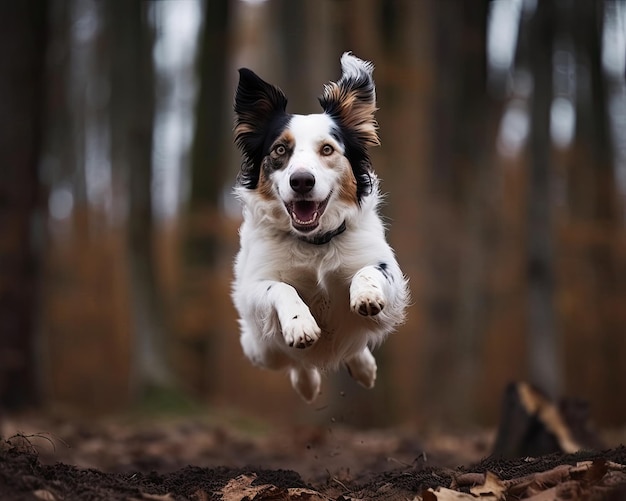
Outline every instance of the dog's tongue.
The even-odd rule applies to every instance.
[[[317,209],[318,204],[312,201],[298,201],[293,204],[293,212],[299,221],[305,223],[310,221],[314,219],[314,215]]]

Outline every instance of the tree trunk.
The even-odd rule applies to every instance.
[[[232,127],[231,110],[232,96],[227,90],[227,77],[228,61],[230,0],[212,0],[204,4],[204,21],[201,30],[198,58],[199,90],[196,106],[196,120],[190,160],[191,166],[191,190],[188,210],[183,215],[182,256],[180,281],[178,295],[182,302],[176,307],[179,317],[185,324],[179,338],[178,353],[182,361],[182,376],[191,392],[205,396],[211,394],[215,389],[216,374],[210,369],[217,367],[216,341],[222,313],[220,306],[225,285],[222,279],[222,272],[231,266],[220,266],[219,259],[223,254],[220,250],[223,244],[223,217],[219,208],[226,188],[231,183],[227,180],[228,166],[226,149],[232,143],[231,134]]]
[[[0,16],[0,126],[0,164],[2,168],[0,179],[0,332],[0,407],[15,409],[37,402],[39,395],[36,381],[37,367],[35,360],[35,334],[39,275],[43,217],[39,197],[38,166],[42,140],[43,87],[44,58],[46,53],[47,31],[47,10],[45,2],[28,1],[3,3]]]
[[[148,3],[120,0],[109,3],[109,25],[112,43],[111,79],[112,83],[111,131],[111,153],[114,178],[121,177],[127,181],[129,210],[128,215],[128,250],[135,345],[132,363],[135,373],[131,384],[133,393],[140,395],[152,389],[168,386],[173,383],[166,354],[168,321],[157,273],[157,265],[154,244],[154,226],[152,204],[152,139],[154,112],[154,73],[152,55],[154,37],[148,18]]]
[[[567,366],[571,391],[594,397],[594,406],[600,416],[617,423],[626,405],[622,400],[614,398],[616,381],[623,381],[623,364],[625,321],[623,310],[625,288],[623,268],[623,249],[619,244],[619,236],[623,229],[623,202],[620,198],[614,162],[615,149],[613,144],[609,119],[609,105],[608,80],[601,62],[604,12],[610,5],[605,2],[576,0],[573,12],[566,27],[574,43],[577,67],[576,80],[576,133],[572,150],[566,157],[568,215],[570,224],[569,234],[577,237],[574,243],[563,243],[565,251],[574,265],[566,271],[566,278],[580,277],[578,281],[572,280],[570,295],[579,307],[573,309],[567,321],[569,328],[567,334],[577,340],[568,347],[568,352],[585,359],[585,371],[573,363]]]
[[[419,355],[440,346],[440,332],[431,308],[434,278],[430,251],[432,247],[431,204],[432,200],[428,192],[428,166],[432,164],[432,143],[429,135],[432,129],[431,107],[436,93],[436,84],[433,75],[436,61],[434,48],[435,30],[432,22],[436,9],[436,1],[403,0],[396,2],[372,2],[379,7],[374,19],[380,23],[377,29],[380,34],[380,56],[375,60],[378,103],[380,107],[377,116],[380,126],[381,147],[372,151],[375,167],[383,182],[382,189],[389,194],[388,202],[381,208],[384,216],[393,221],[387,238],[395,249],[403,272],[412,278],[411,289],[414,305],[408,312],[407,324],[375,354],[380,366],[380,375],[377,385],[384,397],[383,404],[377,408],[386,415],[378,419],[403,419],[411,410],[425,420],[437,411],[425,413],[424,402],[433,397],[432,366]],[[408,398],[398,398],[392,388],[394,381],[404,381]],[[353,28],[356,34],[367,38],[367,31]],[[357,9],[361,3],[355,0],[352,8]],[[354,19],[348,15],[347,22],[352,25]]]
[[[530,165],[528,212],[528,267],[529,309],[528,316],[529,376],[532,382],[554,398],[562,391],[563,370],[561,356],[562,350],[555,312],[555,277],[554,232],[552,212],[553,172],[551,153],[550,114],[552,99],[552,71],[553,34],[555,30],[556,16],[554,0],[539,1],[535,11],[529,22],[529,52],[530,66],[534,80],[531,108]]]
[[[490,104],[487,97],[487,64],[486,60],[488,1],[477,2],[471,6],[461,0],[462,20],[461,35],[457,40],[457,63],[461,72],[453,79],[456,83],[454,116],[458,117],[455,123],[450,149],[456,152],[452,165],[455,171],[456,182],[452,183],[452,197],[449,201],[450,206],[457,206],[460,235],[466,234],[467,247],[459,257],[458,306],[453,344],[457,365],[454,382],[449,394],[458,395],[457,411],[452,413],[464,422],[474,421],[481,412],[476,396],[480,387],[481,371],[485,364],[483,359],[489,295],[490,264],[494,254],[493,236],[495,221],[499,214],[493,209],[496,203],[493,187],[495,179],[488,139],[491,123]],[[457,388],[467,388],[458,394]]]

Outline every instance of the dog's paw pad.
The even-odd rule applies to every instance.
[[[376,291],[370,291],[372,292],[362,294],[354,298],[351,302],[351,309],[355,312],[363,316],[374,316],[379,314],[384,309],[385,303],[381,295]]]
[[[358,314],[365,316],[374,316],[381,312],[384,307],[384,303],[380,302],[373,301],[362,302],[358,307]]]
[[[321,331],[313,317],[308,318],[302,315],[296,315],[288,322],[283,327],[283,334],[285,341],[288,346],[300,349],[304,349],[314,344],[319,338]]]

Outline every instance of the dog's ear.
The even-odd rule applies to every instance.
[[[338,82],[331,82],[325,85],[323,94],[319,99],[324,112],[336,120],[341,127],[349,132],[351,136],[365,147],[379,144],[379,139],[377,133],[377,124],[374,116],[376,109],[376,101],[375,86],[372,74],[374,69],[373,64],[358,58],[347,51],[341,58],[342,75]]]
[[[235,136],[235,142],[242,152],[244,158],[239,176],[239,181],[244,187],[255,188],[258,182],[261,163],[274,138],[271,133],[276,130],[289,119],[286,111],[287,99],[283,92],[278,88],[266,82],[252,71],[246,68],[239,69],[240,78],[235,97],[234,110],[236,115],[234,132]]]
[[[325,113],[335,120],[339,128],[345,146],[346,156],[350,162],[357,182],[357,198],[360,202],[362,197],[370,192],[372,188],[372,179],[370,174],[372,167],[367,148],[379,144],[379,139],[377,133],[377,123],[374,117],[376,109],[376,97],[374,81],[372,75],[374,67],[372,63],[360,59],[346,51],[341,58],[342,75],[338,82],[331,82],[325,85],[323,95],[318,99]]]

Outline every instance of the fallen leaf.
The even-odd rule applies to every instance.
[[[469,486],[471,487],[484,484],[485,480],[485,473],[475,473],[469,472],[460,474],[454,477],[449,488],[452,489],[456,489],[461,486]]]
[[[40,489],[35,491],[34,490],[33,494],[35,497],[44,501],[56,501],[56,498],[57,499],[55,495],[49,491],[44,489]]]
[[[470,492],[475,495],[480,497],[482,499],[493,499],[499,501],[505,498],[506,486],[504,482],[494,474],[488,471],[485,476],[484,484],[475,486],[470,488]]]
[[[221,492],[223,501],[240,501],[247,498],[250,501],[259,501],[263,499],[288,499],[286,490],[283,488],[284,496],[281,496],[281,491],[278,487],[266,484],[251,486],[258,476],[254,475],[242,475],[230,480]]]
[[[169,493],[168,493],[161,495],[156,494],[142,493],[142,499],[150,500],[155,501],[175,501],[175,498]]]
[[[221,491],[223,501],[240,501],[244,499],[251,501],[289,501],[293,500],[312,501],[329,501],[329,498],[314,490],[303,488],[280,488],[276,486],[267,484],[253,486],[252,483],[256,480],[257,476],[253,474],[251,475],[242,475],[230,480],[226,486]]]
[[[584,474],[582,480],[588,485],[596,484],[599,483],[609,470],[608,466],[605,460],[594,460],[591,465]]]
[[[583,496],[581,487],[579,482],[573,481],[569,481],[535,493],[529,493],[529,496],[524,498],[527,501],[568,501],[574,499],[584,499],[588,496]]]
[[[435,500],[440,501],[446,501],[467,500],[476,501],[477,498],[471,494],[466,493],[442,487],[438,487],[435,491],[431,488],[424,492],[423,501],[431,501]],[[489,497],[485,498],[480,499],[490,499]]]
[[[571,480],[571,475],[572,471],[579,473],[585,472],[591,466],[591,462],[585,462],[575,466],[563,464],[549,470],[539,472],[505,481],[504,483],[507,488],[509,495],[520,497],[535,495],[536,493],[544,491],[561,483]]]
[[[316,491],[308,489],[302,488],[288,488],[287,491],[289,500],[295,500],[318,501],[330,501],[331,498],[329,498]]]
[[[191,496],[192,499],[196,501],[209,501],[209,496],[207,492],[203,490],[199,489],[199,490],[195,491]]]

